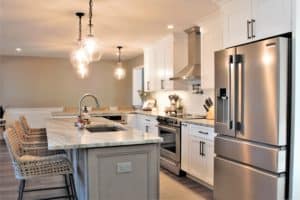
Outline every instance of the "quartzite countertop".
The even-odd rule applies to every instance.
[[[65,149],[85,148],[108,147],[118,146],[135,145],[142,144],[159,143],[163,140],[161,138],[138,130],[125,128],[128,129],[124,131],[108,132],[96,132],[92,133],[85,129],[81,130],[74,126],[74,122],[76,121],[76,118],[57,118],[53,119],[49,119],[46,124],[48,143],[48,148],[52,150]],[[122,126],[122,125],[100,117],[90,119],[92,120],[92,125],[100,124],[105,125],[113,125]]]
[[[138,114],[142,115],[155,117],[159,116],[166,117],[172,117],[167,115],[166,116],[165,112],[153,111],[131,110],[127,109],[125,110],[118,110],[114,111],[104,110],[100,111],[100,110],[95,111],[91,111],[90,114],[92,116],[111,115],[134,114]],[[185,119],[174,117],[171,118],[175,118],[183,122],[194,124],[198,125],[203,126],[214,128],[214,120],[202,119]],[[53,112],[52,115],[54,117],[64,117],[77,116],[79,112],[75,112],[73,109],[72,111],[58,112]]]

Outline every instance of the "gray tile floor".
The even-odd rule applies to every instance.
[[[174,175],[163,169],[162,168],[160,175],[160,200],[212,200],[212,191],[189,179],[185,177],[178,177]],[[0,142],[0,200],[13,200],[17,199],[18,189],[18,182],[15,178],[10,159],[6,146],[3,142]],[[63,180],[59,177],[51,177],[53,178],[41,179],[37,179],[28,181],[27,187],[30,188],[47,186],[48,187],[52,185],[57,186],[63,185]],[[40,198],[50,197],[54,192],[52,191],[43,192],[27,193],[24,195],[24,199],[29,200]],[[65,193],[64,189],[59,191],[55,191],[55,195],[61,195]]]

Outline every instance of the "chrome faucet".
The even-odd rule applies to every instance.
[[[100,105],[96,96],[88,93],[87,93],[85,94],[81,97],[81,98],[79,102],[79,117],[81,117],[82,113],[82,101],[87,97],[92,97],[95,101],[98,109],[100,106]]]

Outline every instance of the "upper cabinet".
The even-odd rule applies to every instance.
[[[183,33],[174,33],[176,34],[171,34],[163,38],[152,45],[144,48],[144,80],[145,90],[150,91],[175,90],[173,89],[186,89],[187,85],[179,81],[170,81],[169,79],[177,72],[187,65],[187,36]]]
[[[253,30],[255,39],[260,39],[289,32],[293,31],[292,30],[291,11],[291,0],[252,0],[252,16],[255,21],[253,24]]]
[[[222,8],[224,16],[224,46],[227,47],[235,46],[241,44],[274,36],[289,32],[291,32],[292,28],[291,21],[291,0],[232,0],[225,4],[224,4]]]
[[[214,87],[214,68],[215,70],[214,63],[214,52],[218,50],[223,49],[223,41],[222,16],[220,12],[215,12],[206,17],[202,19],[200,25],[199,23],[201,35],[201,85],[202,89],[213,89]]]

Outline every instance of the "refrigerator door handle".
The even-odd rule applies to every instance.
[[[235,104],[235,67],[234,56],[230,55],[230,58],[228,70],[228,92],[229,96],[228,101],[228,129],[230,130],[235,129],[235,123],[232,123],[235,121],[234,116],[235,110],[234,112]]]
[[[236,120],[236,130],[240,133],[242,133],[243,119],[243,102],[244,104],[243,97],[244,96],[243,93],[244,77],[243,72],[244,68],[242,59],[242,55],[236,55],[237,70],[237,91],[236,95],[237,95],[236,99],[237,101]]]

